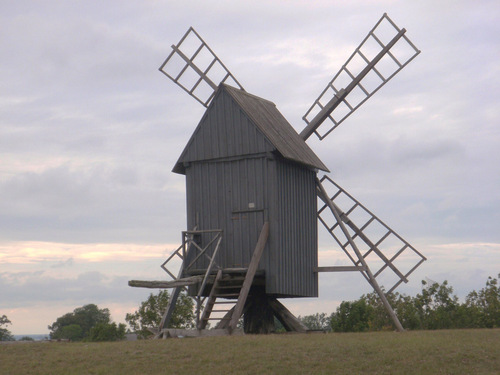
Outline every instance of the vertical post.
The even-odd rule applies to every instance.
[[[177,300],[181,291],[182,287],[176,287],[173,291],[171,295],[166,309],[159,326],[159,330],[158,335],[161,335],[161,332],[165,326],[167,328],[176,305]],[[180,274],[179,279],[181,276]]]
[[[173,289],[173,290],[168,303],[165,311],[162,317],[159,327],[158,337],[160,337],[162,330],[166,327],[168,327],[171,318],[176,305],[177,300],[182,289],[182,287],[177,287]],[[179,273],[177,279],[182,278],[184,271],[184,266],[187,262],[186,240],[185,236],[185,232],[183,232],[182,241],[182,250],[183,248],[182,262]]]
[[[316,179],[318,189],[318,193],[323,201],[327,204],[334,215],[342,231],[346,237],[361,263],[363,267],[365,267],[370,283],[380,298],[390,317],[394,323],[398,331],[403,332],[404,329],[382,290],[377,282],[365,260],[341,219],[336,206],[329,198],[320,181]]]
[[[231,331],[235,329],[237,325],[238,321],[241,316],[243,312],[244,306],[248,296],[257,268],[268,238],[269,232],[269,222],[266,221],[262,228],[254,251],[241,289],[235,309],[232,315],[229,327]]]

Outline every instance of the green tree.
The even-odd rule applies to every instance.
[[[70,324],[61,327],[60,332],[57,336],[52,338],[71,340],[69,341],[81,341],[84,337],[84,335],[82,327],[78,324]]]
[[[330,317],[325,313],[315,313],[317,314],[307,315],[303,317],[299,316],[298,319],[302,321],[302,322],[308,329],[313,330],[330,330],[331,328],[330,321]]]
[[[441,284],[435,282],[430,284],[422,280],[422,293],[417,295],[414,299],[414,303],[419,315],[423,329],[439,329],[456,328],[456,324],[459,313],[459,306],[458,297],[452,294],[454,289],[450,286],[446,280]]]
[[[459,328],[460,305],[457,298],[453,293],[453,289],[446,280],[442,284],[436,283],[428,283],[422,280],[422,292],[414,297],[399,294],[399,293],[390,294],[386,296],[404,328],[412,330],[419,329],[430,329]],[[373,310],[370,320],[370,330],[381,330],[396,329],[380,299],[376,293],[373,292],[363,297]]]
[[[48,326],[51,339],[70,339],[74,341],[79,341],[87,337],[92,327],[99,323],[110,323],[110,314],[108,308],[100,309],[94,304],[89,304],[75,309],[72,313],[68,313],[58,318],[53,324]]]
[[[396,329],[384,306],[380,298],[376,292],[373,292],[366,295],[363,295],[360,300],[364,300],[367,306],[362,308],[367,312],[363,315],[361,315],[362,318],[367,320],[368,330],[389,330]],[[394,308],[397,295],[390,294],[385,296],[393,308]],[[364,322],[363,325],[367,325]]]
[[[118,325],[115,323],[98,323],[92,327],[86,340],[89,341],[95,341],[99,342],[106,341],[117,341],[125,339],[125,332],[126,328],[125,324],[121,323]]]
[[[410,296],[403,295],[396,293],[393,306],[397,316],[404,328],[408,330],[415,330],[422,329],[423,325],[421,316],[418,309],[416,308],[414,298]],[[395,328],[391,319],[390,324]]]
[[[147,300],[142,302],[138,310],[131,314],[127,313],[125,319],[132,331],[138,334],[138,338],[146,338],[152,335],[152,331],[160,324],[162,316],[167,306],[170,296],[167,290],[164,290],[155,295],[151,293]],[[194,306],[193,299],[183,292],[179,295],[169,326],[173,328],[192,328],[195,326],[194,321]]]
[[[499,273],[498,278],[488,277],[485,287],[479,291],[473,291],[468,294],[464,303],[459,303],[458,297],[453,294],[453,289],[446,280],[441,284],[435,282],[429,283],[422,280],[422,291],[414,297],[403,295],[397,293],[386,295],[389,301],[404,328],[412,330],[423,329],[476,328],[491,328],[500,327],[500,300]],[[353,302],[343,302],[331,316],[331,325],[333,330],[337,332],[372,330],[386,330],[395,328],[377,294],[372,292]]]
[[[10,331],[6,328],[5,327],[10,324],[12,324],[10,320],[8,319],[6,315],[2,315],[1,317],[0,315],[0,341],[13,341],[15,340]]]
[[[330,317],[331,327],[334,332],[362,332],[370,329],[370,323],[373,317],[373,307],[368,304],[366,298],[362,298],[356,301],[350,302],[343,301],[334,313]]]
[[[466,298],[465,306],[469,315],[471,318],[471,326],[483,328],[493,328],[500,327],[500,290],[498,282],[499,274],[497,278],[488,277],[485,288],[482,289],[478,292],[474,291],[468,294]]]

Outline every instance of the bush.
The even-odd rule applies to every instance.
[[[17,341],[35,341],[32,337],[26,336],[24,336],[22,337]]]
[[[453,289],[446,280],[441,284],[435,282],[431,283],[422,280],[422,292],[413,297],[402,295],[398,293],[387,295],[389,301],[404,328],[412,330],[425,329],[478,328],[489,328],[500,327],[500,290],[497,279],[489,277],[484,288],[478,292],[474,291],[468,294],[465,303],[460,304],[457,296],[453,294]],[[359,300],[351,302],[343,302],[331,316],[331,328],[337,332],[356,332],[368,330],[380,330],[395,329],[394,325],[377,294],[374,292],[367,295],[363,295]]]

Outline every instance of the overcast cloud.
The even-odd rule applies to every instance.
[[[180,241],[181,230],[185,230],[184,178],[170,171],[204,111],[200,105],[157,71],[160,65],[190,25],[198,31],[247,91],[273,101],[299,133],[304,126],[301,116],[385,11],[423,52],[323,142],[310,138],[309,144],[330,169],[334,179],[429,258],[400,291],[416,294],[424,277],[440,282],[447,279],[462,299],[470,290],[482,288],[488,276],[500,273],[500,108],[500,41],[500,7],[496,1],[350,1],[103,1],[0,1],[0,77],[2,84],[0,92],[0,314],[5,314],[13,321],[13,334],[42,333],[60,315],[88,302],[110,308],[115,321],[123,321],[126,312],[132,312],[151,291],[128,288],[128,279],[157,279],[165,276],[159,266]],[[283,301],[297,314],[334,311],[340,300],[355,299],[371,290],[364,279],[357,275],[321,275],[320,299]],[[327,237],[321,234],[322,264],[343,264],[346,260]]]

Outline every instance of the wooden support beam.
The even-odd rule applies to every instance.
[[[170,296],[166,309],[162,317],[162,319],[159,326],[159,333],[160,331],[160,334],[164,327],[168,327],[168,325],[172,316],[178,298],[182,289],[182,287],[178,287],[174,288],[171,295]],[[154,337],[157,338],[159,337]]]
[[[165,289],[185,286],[194,285],[202,281],[203,276],[193,276],[191,277],[178,279],[170,281],[155,281],[133,280],[128,281],[128,285],[132,287],[149,288]]]
[[[206,329],[202,330],[184,329],[175,329],[172,328],[168,329],[164,329],[162,332],[164,339],[168,338],[183,337],[205,337],[220,336],[224,336],[229,335],[228,330],[224,329]],[[243,330],[237,329],[230,334],[234,335],[244,335]]]
[[[366,271],[366,268],[362,266],[333,266],[329,267],[316,267],[313,272],[341,272],[360,271]]]
[[[232,330],[236,328],[238,321],[242,315],[244,306],[254,278],[256,272],[258,267],[259,262],[268,239],[269,231],[269,222],[266,221],[263,226],[257,242],[256,247],[252,256],[244,282],[239,295],[237,304],[236,305],[230,322],[229,329]]]
[[[161,320],[160,324],[158,328],[159,334],[154,338],[159,338],[163,329],[168,326],[174,310],[176,305],[177,300],[183,287],[179,286],[174,288],[171,294],[166,308]],[[185,250],[185,237],[183,233],[183,244],[182,246],[183,250],[183,254],[182,259],[183,259],[178,275],[177,279],[181,279],[184,274],[184,270],[187,258],[187,254],[191,251],[189,247],[186,253]],[[197,228],[195,225],[195,230]]]
[[[373,68],[404,34],[407,30],[403,29],[398,32],[398,33],[374,58],[345,88],[340,90],[309,123],[300,134],[304,141],[308,139],[311,134],[318,128],[333,111]]]
[[[304,333],[308,330],[306,326],[297,318],[280,302],[275,298],[271,298],[269,301],[269,305],[270,305],[276,317],[283,325],[287,331],[290,331]]]

